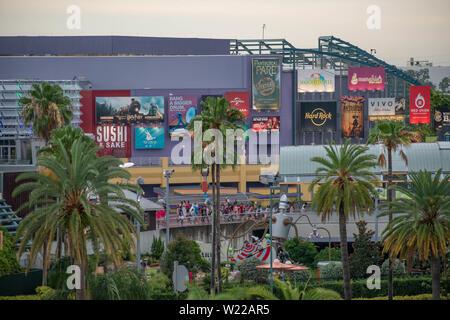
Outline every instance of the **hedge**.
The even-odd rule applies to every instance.
[[[412,296],[422,294],[431,294],[431,277],[409,277],[407,278],[394,278],[393,287],[395,296]],[[388,280],[381,280],[381,289],[373,289],[371,290],[367,288],[367,280],[361,280],[351,281],[352,298],[370,298],[387,296],[387,292]],[[344,296],[344,290],[343,281],[313,281],[309,283],[308,288],[320,287],[334,290]]]

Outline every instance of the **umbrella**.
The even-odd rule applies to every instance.
[[[281,270],[286,270],[291,268],[292,266],[292,264],[285,264],[280,262],[276,259],[275,259],[272,264],[272,269]],[[270,264],[263,264],[265,265],[260,265],[256,266],[256,268],[265,269],[270,269]]]
[[[285,271],[294,271],[307,270],[310,268],[302,266],[292,265],[293,266]]]

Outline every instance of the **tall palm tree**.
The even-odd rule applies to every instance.
[[[137,233],[135,227],[128,217],[136,219],[142,223],[142,210],[136,201],[127,199],[122,189],[140,191],[139,186],[108,182],[112,179],[129,179],[130,175],[126,170],[118,167],[120,160],[109,156],[101,157],[97,155],[98,147],[93,148],[91,142],[86,141],[84,137],[78,136],[68,148],[60,137],[55,136],[51,141],[52,153],[39,156],[38,165],[46,169],[40,172],[30,172],[21,174],[16,181],[31,179],[33,181],[21,184],[13,191],[13,197],[25,191],[31,191],[28,202],[21,206],[18,211],[29,208],[34,209],[20,224],[17,231],[17,238],[22,240],[18,251],[19,256],[24,250],[28,241],[32,239],[29,264],[34,262],[39,251],[44,247],[49,247],[59,227],[64,233],[69,255],[80,268],[81,272],[81,288],[76,292],[77,299],[86,299],[87,241],[90,240],[96,254],[99,254],[99,248],[103,246],[104,251],[111,256],[116,265],[121,263],[121,252],[125,251],[127,242],[134,249],[134,238]],[[49,261],[50,255],[44,255],[44,261]]]
[[[350,216],[363,215],[365,211],[369,212],[374,205],[372,197],[376,192],[374,186],[376,182],[376,176],[370,169],[376,166],[376,156],[365,153],[369,148],[359,145],[351,145],[348,138],[342,146],[334,146],[330,144],[324,147],[326,151],[326,158],[314,157],[310,160],[322,165],[315,172],[317,177],[313,180],[309,190],[312,191],[315,185],[320,184],[317,192],[314,197],[312,206],[321,217],[324,222],[332,216],[333,212],[337,211],[339,219],[339,228],[341,247],[341,258],[343,270],[344,290],[344,297],[347,301],[351,299],[351,293],[347,238],[346,222]]]
[[[402,150],[402,146],[408,146],[414,138],[414,135],[404,123],[400,121],[384,121],[377,121],[375,127],[370,129],[369,136],[366,144],[379,144],[383,147],[378,159],[378,163],[380,167],[386,167],[386,160],[385,153],[387,150],[387,164],[388,168],[387,183],[387,200],[389,204],[393,201],[392,192],[390,188],[393,180],[392,165],[392,152],[398,152],[406,164],[408,166],[408,160],[406,155]],[[388,289],[388,299],[393,300],[393,269],[392,260],[389,258]],[[392,221],[392,215],[389,215],[389,221]]]
[[[72,107],[70,98],[64,95],[63,91],[59,85],[52,85],[44,81],[41,85],[33,84],[29,97],[23,97],[18,101],[22,106],[22,117],[25,124],[32,124],[34,134],[44,140],[45,146],[48,144],[53,130],[69,124],[73,118]],[[46,286],[47,278],[47,262],[44,258],[43,267],[43,280],[42,284]],[[47,246],[44,246],[43,256],[47,255]],[[58,248],[60,242],[58,234]]]
[[[398,256],[409,259],[417,252],[420,260],[426,261],[431,257],[432,285],[432,297],[435,301],[440,299],[440,257],[446,258],[447,245],[450,238],[450,174],[441,179],[442,168],[433,176],[431,172],[425,171],[413,172],[409,174],[411,181],[408,189],[395,185],[390,188],[405,194],[407,198],[391,203],[388,211],[380,214],[379,216],[396,215],[388,224],[383,233],[384,248],[382,252],[389,252],[392,259]]]
[[[220,146],[226,146],[222,141],[215,141],[214,137],[211,141],[202,143],[202,150],[208,151],[215,160],[210,164],[213,184],[214,213],[215,229],[213,233],[213,241],[217,248],[212,252],[213,258],[213,262],[216,263],[218,281],[218,293],[222,291],[220,252],[220,215],[219,211],[220,207],[220,171],[230,165],[234,168],[237,163],[237,155],[234,149],[232,150],[219,150]],[[245,116],[238,109],[230,107],[229,103],[225,98],[217,97],[219,98],[207,97],[206,101],[201,102],[201,113],[194,117],[188,126],[188,130],[194,131],[195,121],[201,121],[202,133],[209,129],[219,130],[224,138],[227,134],[227,130],[234,130],[242,128],[237,124],[243,122]],[[190,162],[194,170],[205,167],[205,160],[203,156],[201,163]],[[211,284],[211,291],[215,292],[215,280],[214,265],[212,265]],[[232,164],[227,164],[227,154],[231,154],[232,158]],[[191,159],[195,158],[194,152]]]
[[[71,102],[70,98],[64,95],[63,91],[59,85],[54,85],[44,82],[41,85],[33,84],[33,88],[30,92],[30,97],[23,97],[18,101],[23,105],[22,112],[22,116],[25,123],[32,123],[34,133],[43,139],[47,145],[51,136],[51,132],[55,129],[69,124],[73,116]]]

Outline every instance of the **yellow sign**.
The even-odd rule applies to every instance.
[[[316,126],[321,126],[325,124],[327,120],[331,120],[332,116],[331,111],[327,113],[324,109],[320,108],[315,108],[311,113],[307,112],[305,114],[305,119],[310,119],[312,123]]]

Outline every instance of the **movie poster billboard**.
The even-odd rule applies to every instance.
[[[280,128],[280,117],[278,116],[258,116],[252,118],[252,130],[256,132],[261,131],[266,131],[269,133],[274,130],[279,130]]]
[[[410,124],[430,123],[430,86],[410,86]]]
[[[252,95],[253,109],[259,110],[270,109],[280,109],[281,99],[280,89],[281,77],[281,68],[280,59],[276,58],[254,58],[252,61]]]
[[[237,109],[243,113],[245,117],[249,117],[249,93],[247,92],[226,92],[225,97],[229,103],[231,107],[233,107]]]
[[[365,100],[364,97],[359,96],[357,97],[349,97],[345,96],[341,98],[341,121],[342,137],[349,137],[360,138],[364,136],[364,104]]]
[[[186,132],[186,128],[190,121],[194,118],[197,113],[198,99],[196,95],[170,95],[168,99],[168,103],[169,117],[168,121],[169,125],[169,132],[171,135],[176,134],[183,134]]]
[[[400,121],[405,119],[406,114],[406,102],[405,98],[396,97],[398,98],[368,98],[368,111],[369,121],[386,120],[395,120]]]
[[[297,74],[298,92],[302,93],[313,92],[335,92],[335,69],[298,69]]]
[[[111,123],[121,123],[125,124],[136,123],[141,123],[164,122],[164,96],[146,96],[144,97],[95,97],[96,122],[100,124]]]
[[[334,101],[327,102],[301,102],[301,127],[302,131],[310,132],[313,131],[325,131],[329,130],[336,131],[336,113],[337,103]]]
[[[135,149],[164,149],[164,127],[135,127],[135,134],[134,138],[135,142]]]
[[[105,124],[103,125],[97,125],[95,133],[95,140],[97,144],[104,147],[99,151],[99,155],[111,155],[118,158],[131,158],[131,130],[129,125],[113,124]]]
[[[363,90],[361,91],[370,90],[384,90],[385,86],[385,68],[381,67],[348,67],[348,86],[349,90]]]

